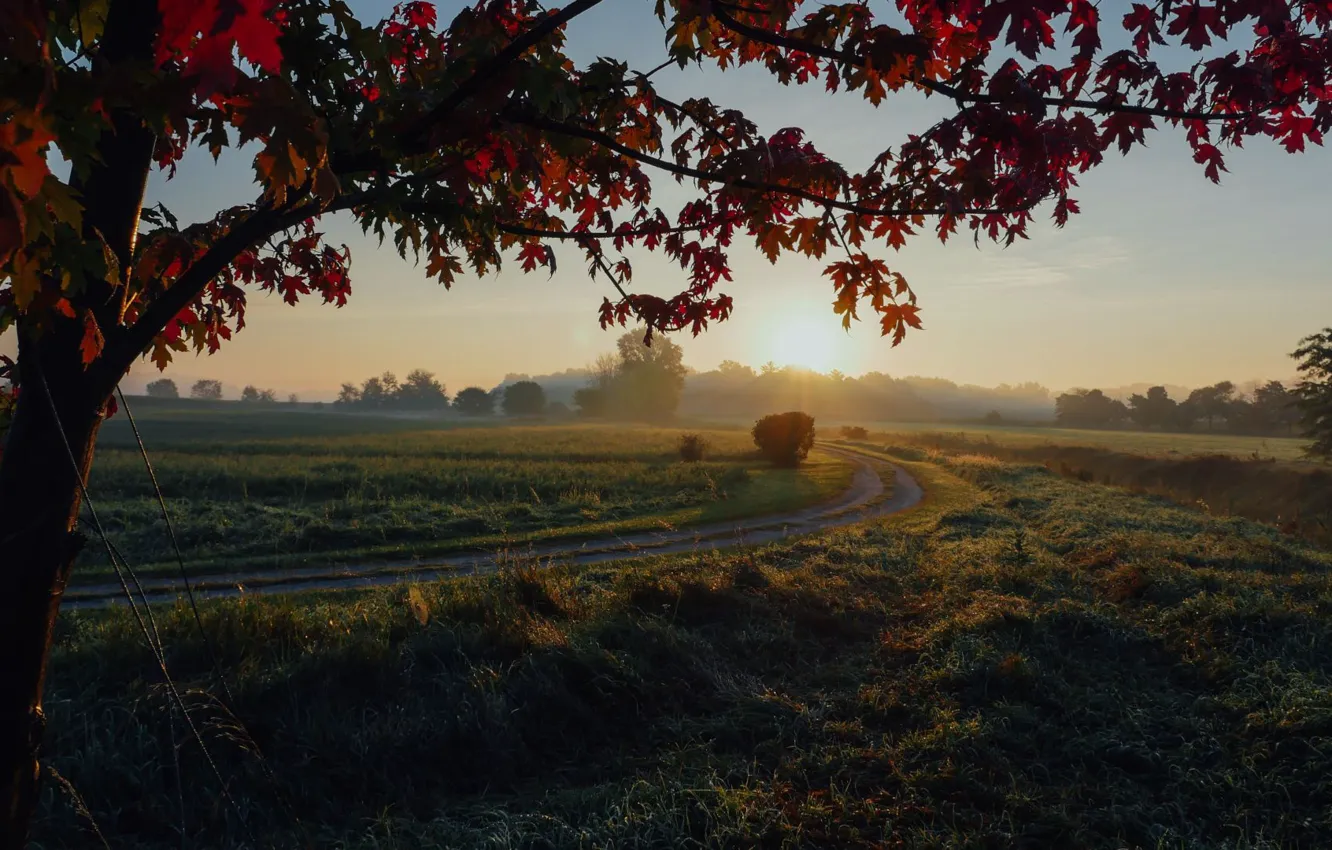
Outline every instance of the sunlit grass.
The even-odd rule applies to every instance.
[[[705,431],[712,450],[702,463],[682,463],[677,452],[677,429],[582,426],[458,428],[419,431],[293,436],[297,425],[318,416],[289,414],[266,425],[268,437],[225,440],[210,430],[201,440],[188,428],[165,429],[159,420],[152,457],[186,556],[196,569],[251,569],[314,563],[420,558],[463,549],[506,547],[691,525],[785,511],[830,499],[850,485],[852,467],[843,460],[818,454],[798,470],[775,470],[755,457],[748,435],[740,431]],[[138,450],[110,439],[99,451],[90,487],[100,517],[130,561],[145,575],[173,570],[173,552]],[[76,571],[76,582],[104,577],[109,568],[96,550],[88,550]]]
[[[228,806],[192,744],[181,749],[187,845],[238,847],[257,834],[260,846],[411,847],[837,847],[1318,848],[1332,835],[1332,555],[1259,524],[1211,515],[1028,466],[890,445],[879,454],[904,465],[927,489],[923,505],[888,519],[746,552],[660,558],[585,568],[513,569],[497,576],[375,591],[210,603],[202,610],[256,751],[203,691],[218,691],[188,610],[161,611],[164,643],[245,820]],[[112,611],[62,616],[49,702],[51,762],[74,785],[114,846],[179,847],[179,818],[163,694],[130,616]],[[44,799],[37,846],[87,846],[71,806],[53,787]]]

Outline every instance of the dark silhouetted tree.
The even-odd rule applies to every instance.
[[[147,396],[155,398],[175,399],[180,397],[179,391],[176,384],[172,379],[166,378],[163,378],[148,382],[145,389]]]
[[[1192,390],[1186,402],[1190,409],[1195,412],[1195,417],[1206,420],[1208,431],[1213,430],[1216,419],[1224,420],[1235,398],[1235,385],[1228,380],[1213,385]]]
[[[1090,390],[1078,390],[1060,395],[1056,400],[1056,419],[1059,424],[1071,427],[1096,428],[1104,428],[1113,427],[1128,419],[1129,413],[1128,409],[1121,401],[1107,397],[1099,388]]]
[[[190,391],[191,398],[203,400],[218,400],[222,398],[222,385],[220,381],[207,379],[196,380]]]
[[[1332,326],[1302,339],[1291,356],[1298,361],[1297,370],[1302,378],[1295,388],[1296,402],[1301,415],[1300,423],[1303,435],[1311,439],[1313,443],[1305,450],[1309,455],[1326,459],[1332,457]]]
[[[1131,396],[1128,404],[1129,414],[1135,424],[1144,429],[1166,429],[1176,426],[1179,417],[1178,404],[1170,398],[1165,386],[1155,386],[1148,389],[1146,395],[1136,394]]]
[[[530,381],[520,381],[504,387],[502,406],[506,415],[513,416],[538,415],[544,412],[546,407],[546,397],[543,388],[537,383]]]
[[[444,385],[436,379],[433,373],[422,369],[413,369],[394,393],[390,392],[389,404],[396,407],[420,410],[438,410],[448,408],[449,401]],[[384,388],[388,391],[389,383],[386,379]]]
[[[492,415],[494,411],[495,399],[488,391],[482,388],[473,386],[464,389],[457,394],[453,402],[454,409],[462,415],[471,416],[485,416]]]

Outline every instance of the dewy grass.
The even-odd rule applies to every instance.
[[[211,431],[198,440],[193,429],[172,421],[149,420],[158,431],[150,443],[157,474],[174,512],[178,537],[193,568],[218,571],[371,560],[399,560],[475,548],[491,548],[678,526],[779,512],[828,500],[849,486],[852,468],[845,461],[821,454],[798,470],[774,470],[754,456],[747,434],[737,431],[708,432],[714,455],[706,462],[687,464],[677,458],[678,432],[670,429],[583,426],[462,428],[295,436],[301,423],[322,418],[316,415],[288,413],[265,425],[266,438],[226,440]],[[100,450],[90,486],[99,514],[130,561],[145,575],[174,571],[172,552],[136,448],[119,444],[114,432]],[[76,568],[75,581],[103,578],[108,566],[90,550]]]
[[[237,701],[223,710],[202,643],[183,609],[159,617],[172,667],[195,708],[240,811],[227,807],[192,744],[181,745],[185,842],[188,846],[385,848],[828,847],[1322,848],[1332,836],[1332,555],[1262,525],[1216,517],[1036,468],[889,447],[927,490],[924,504],[885,520],[754,550],[573,569],[518,566],[496,576],[362,592],[210,603],[202,609]],[[115,847],[174,848],[181,844],[165,701],[130,617],[117,610],[62,616],[50,687],[48,753]],[[48,782],[35,837],[39,848],[90,846],[65,792]]]

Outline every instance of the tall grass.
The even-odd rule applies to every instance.
[[[173,668],[196,705],[236,806],[226,803],[192,745],[181,747],[185,843],[191,846],[389,848],[828,847],[1320,848],[1332,838],[1332,555],[1242,518],[1217,518],[1117,489],[1065,479],[1047,469],[907,447],[891,451],[927,488],[924,506],[889,520],[753,551],[570,570],[517,567],[498,576],[366,593],[235,601],[206,605],[204,625],[217,642],[248,738],[208,694],[218,690],[186,611],[165,611],[161,623]],[[178,847],[180,815],[160,685],[129,617],[116,611],[62,617],[49,699],[51,759],[116,847]],[[47,783],[36,841],[41,848],[90,846],[64,790]]]
[[[1135,493],[1156,495],[1220,516],[1240,516],[1274,525],[1285,533],[1295,534],[1323,545],[1332,545],[1332,474],[1319,467],[1278,463],[1273,460],[1242,459],[1228,455],[1170,456],[1132,454],[1088,446],[1020,445],[958,433],[885,434],[882,438],[891,442],[954,455],[972,455],[1012,462],[1037,463],[1075,480],[1125,487]]]

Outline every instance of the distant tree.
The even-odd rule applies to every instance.
[[[1278,381],[1270,381],[1254,389],[1252,402],[1257,416],[1264,426],[1264,430],[1270,433],[1291,434],[1300,422],[1300,410],[1298,406],[1298,393]]]
[[[1130,416],[1136,425],[1144,429],[1173,427],[1179,420],[1178,404],[1170,398],[1165,386],[1155,386],[1148,389],[1146,395],[1136,394],[1131,396],[1128,404]]]
[[[414,409],[442,409],[447,407],[449,401],[444,385],[436,379],[433,373],[422,369],[413,369],[406,377],[404,381],[391,396],[389,402],[395,406]],[[387,393],[390,383],[387,379],[393,377],[387,373],[381,378]]]
[[[1090,390],[1078,390],[1060,395],[1056,400],[1056,419],[1059,424],[1071,427],[1096,428],[1114,427],[1129,418],[1128,408],[1121,402],[1106,396],[1099,388]]]
[[[853,440],[866,440],[869,436],[868,430],[862,426],[841,426],[840,433],[843,438]]]
[[[651,345],[646,344],[640,332],[630,331],[617,339],[617,351],[619,358],[619,370],[613,383],[611,400],[613,412],[620,417],[656,421],[671,417],[678,406],[687,371],[683,364],[683,350],[670,339],[660,336],[654,338]]]
[[[504,387],[502,406],[505,414],[511,416],[536,415],[544,412],[546,405],[546,397],[543,388],[538,384],[532,381],[521,381]]]
[[[599,418],[607,415],[608,403],[608,389],[596,386],[588,386],[576,390],[573,395],[573,401],[580,414],[587,417]]]
[[[342,383],[337,399],[334,403],[341,406],[354,406],[359,404],[361,400],[360,390],[354,385],[350,383]]]
[[[287,403],[291,404],[295,404],[299,403],[299,396],[295,393],[290,393],[287,398]]]
[[[766,362],[762,365],[760,370],[762,375],[770,375],[778,372],[782,370],[771,360]]]
[[[265,389],[260,391],[258,401],[268,404],[276,403],[277,398],[275,389]]]
[[[768,415],[757,421],[750,432],[761,455],[775,465],[793,467],[806,458],[815,441],[815,419],[807,414],[797,411]]]
[[[1214,429],[1215,419],[1224,419],[1235,398],[1235,385],[1229,381],[1224,381],[1214,385],[1193,390],[1185,402],[1196,412],[1197,417],[1206,420],[1209,431]]]
[[[246,385],[243,389],[240,398],[241,402],[256,402],[260,400],[260,391],[254,385]]]
[[[389,395],[381,378],[372,376],[364,381],[360,389],[360,406],[371,408],[378,408],[383,407],[388,403]]]
[[[218,400],[222,398],[222,386],[220,381],[214,380],[202,379],[196,381],[193,385],[190,392],[191,398],[203,400]]]
[[[146,386],[146,393],[149,397],[175,399],[180,397],[178,388],[174,380],[167,378],[162,378],[149,382]]]
[[[454,408],[461,414],[469,416],[486,416],[494,413],[494,397],[485,389],[473,386],[464,389],[458,393],[453,402]]]
[[[733,360],[724,360],[717,366],[717,372],[724,378],[730,380],[747,380],[757,377],[755,370],[749,366],[745,365]]]
[[[1305,451],[1309,455],[1326,459],[1332,456],[1332,326],[1302,339],[1291,356],[1299,362],[1297,367],[1302,379],[1294,390],[1301,419],[1302,434],[1314,441]]]
[[[1003,415],[997,410],[992,409],[985,414],[983,421],[985,424],[995,426],[1003,423]]]

